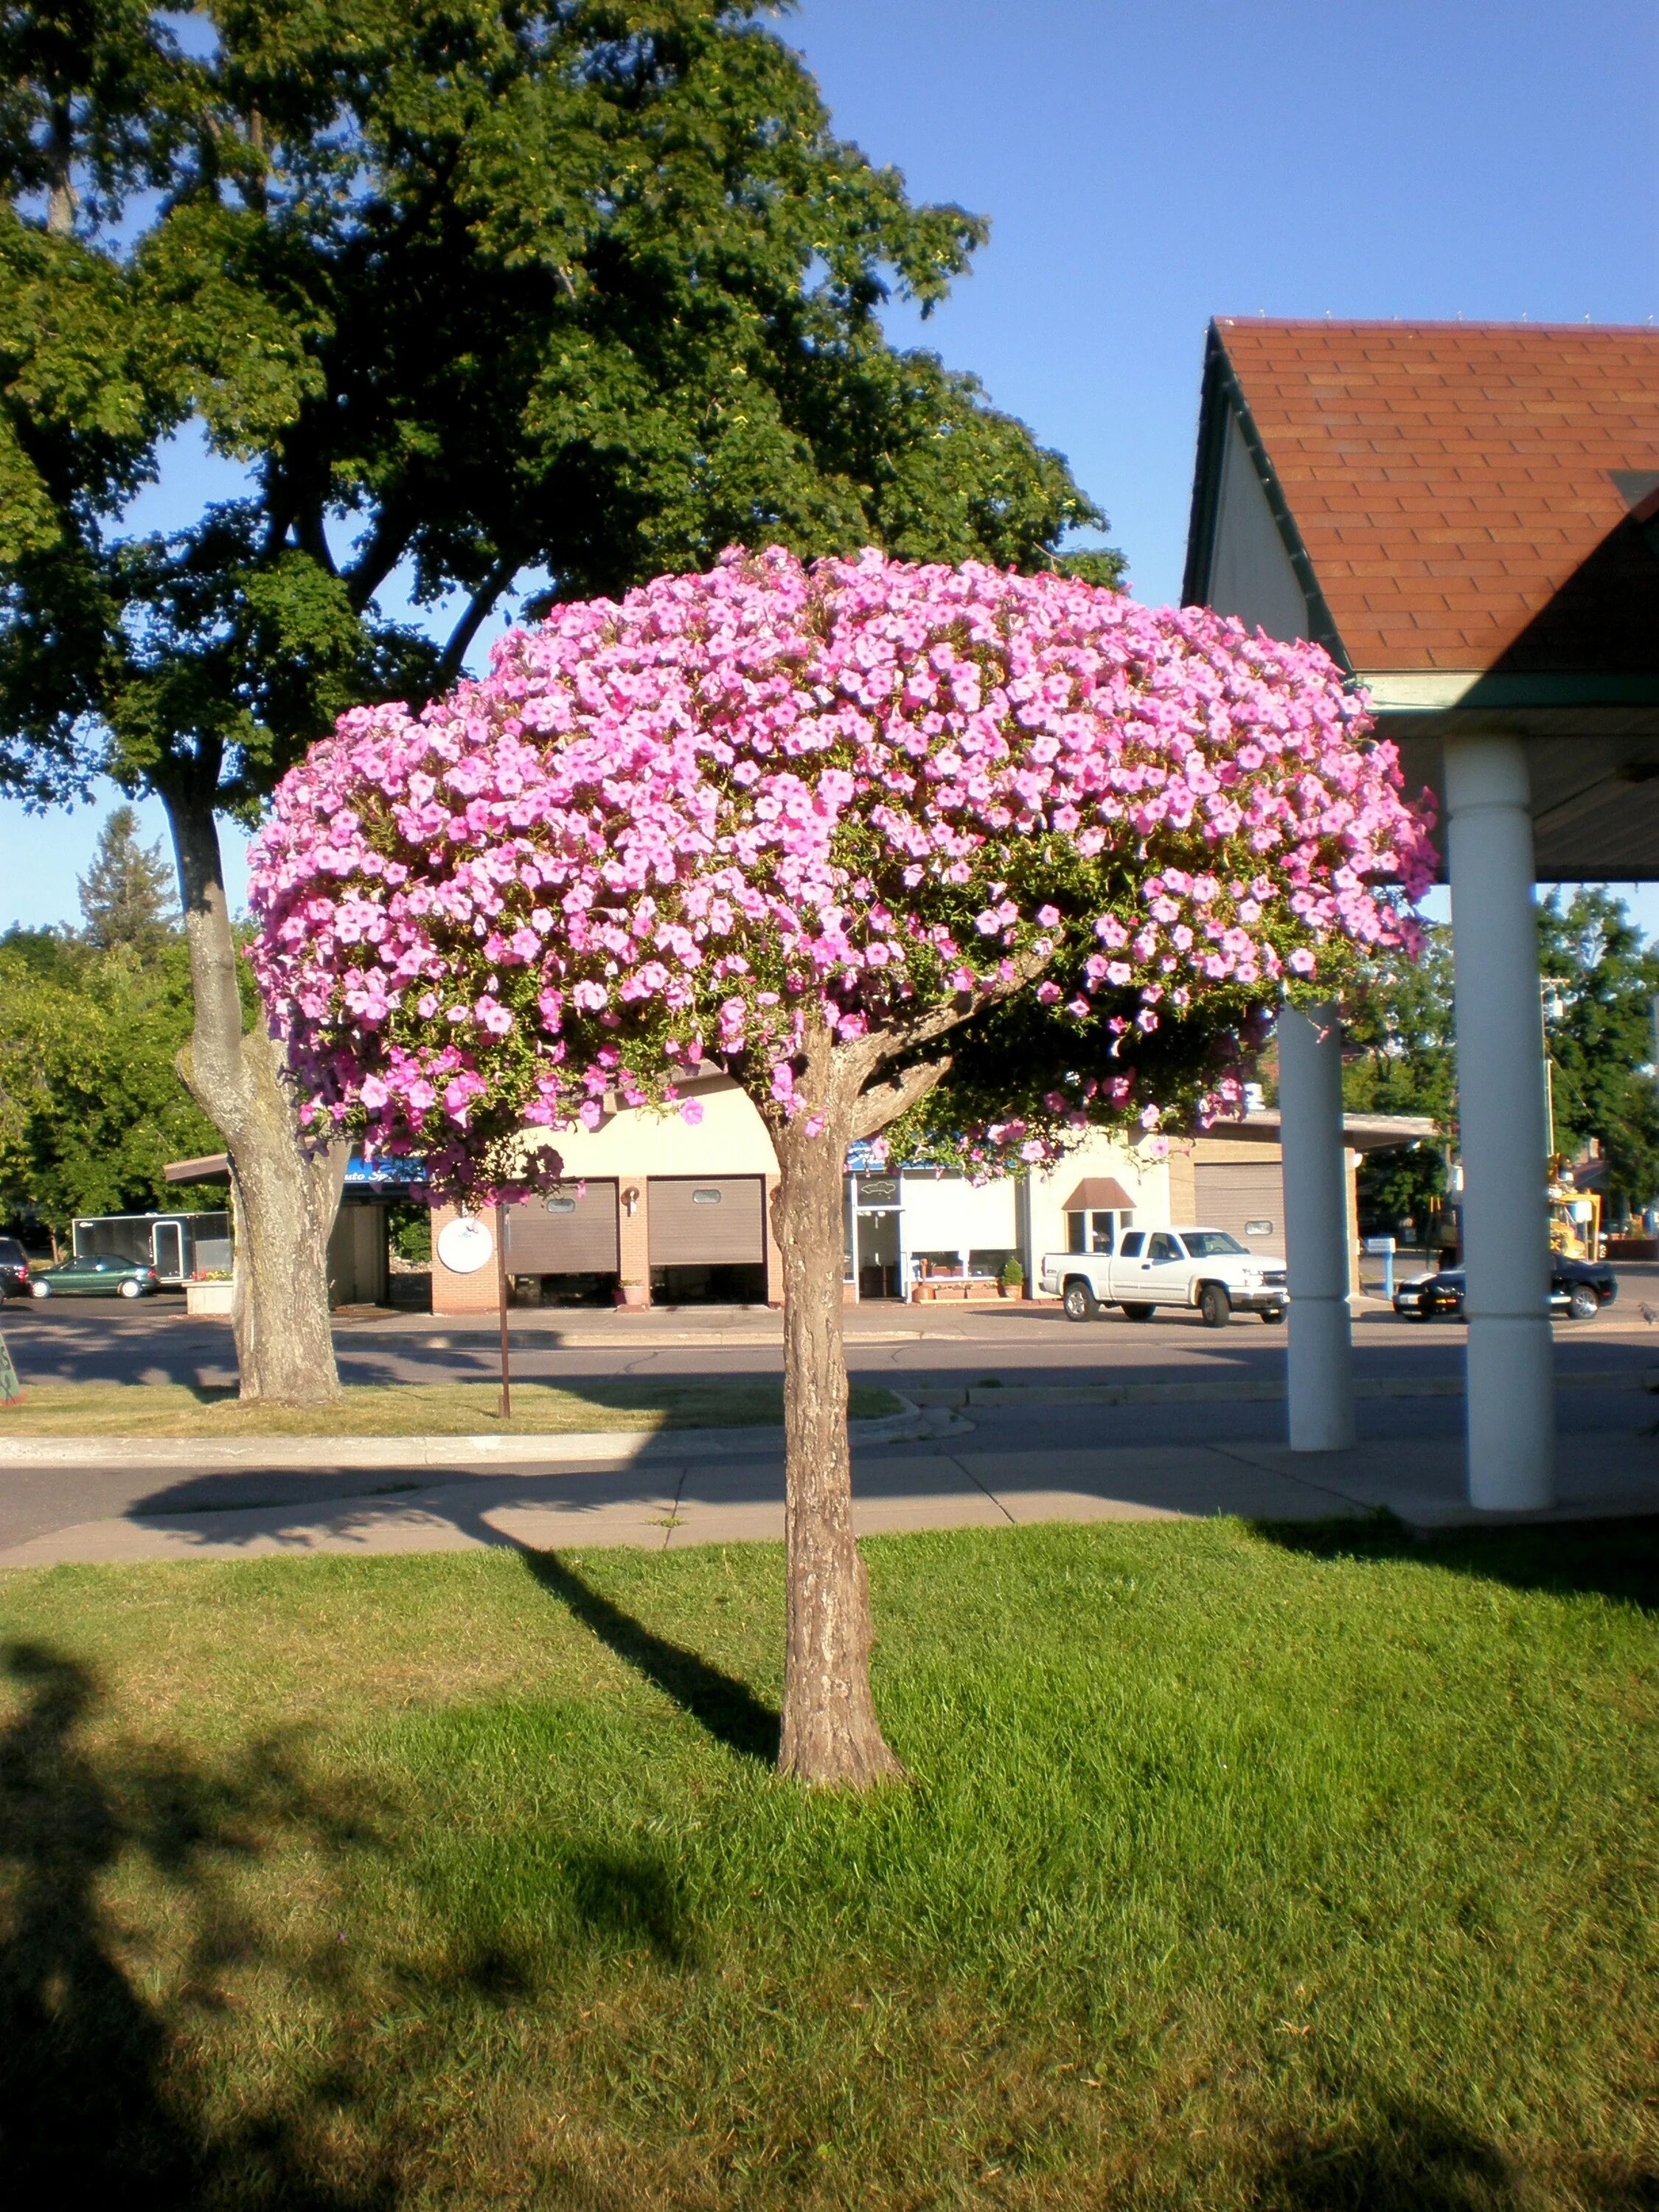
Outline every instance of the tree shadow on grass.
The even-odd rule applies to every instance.
[[[1522,2173],[1504,2153],[1446,2112],[1413,2102],[1388,2107],[1366,2127],[1323,2143],[1286,2139],[1268,2147],[1251,2199],[1258,2212],[1516,2212],[1547,2202],[1570,2202],[1592,2212],[1655,2212],[1659,2206],[1659,2174],[1651,2166],[1567,2155],[1559,2171]]]
[[[1418,1533],[1389,1514],[1367,1518],[1303,1523],[1261,1522],[1253,1524],[1256,1534],[1285,1550],[1320,1559],[1405,1560],[1504,1583],[1516,1589],[1563,1595],[1598,1594],[1659,1613],[1659,1516],[1455,1529],[1427,1534]]]
[[[769,1765],[776,1764],[781,1724],[778,1714],[754,1695],[748,1685],[694,1653],[660,1637],[611,1602],[552,1553],[526,1549],[520,1554],[529,1572],[543,1589],[563,1601],[574,1616],[622,1659],[670,1698],[716,1739],[738,1755]]]
[[[199,2072],[185,2058],[191,2026],[217,2008],[219,1970],[257,1949],[257,1939],[224,1893],[226,1864],[258,1854],[277,1826],[295,1825],[326,1847],[357,1838],[351,1818],[304,1791],[275,1747],[258,1747],[244,1773],[213,1778],[175,1759],[91,1755],[78,1739],[96,1703],[95,1683],[83,1666],[40,1644],[9,1648],[3,1663],[23,1702],[0,1733],[0,2163],[19,2207],[74,2202],[118,2204],[126,2212],[185,2212],[210,2206],[286,2212],[383,2212],[398,2196],[387,2171],[345,2186],[319,2173],[307,2143],[315,2121],[351,2093],[341,2074],[292,2102],[247,2114],[231,2130],[216,2129],[198,2106]],[[100,1890],[120,1863],[137,1857],[190,1905],[191,1927],[185,1990],[172,2002],[146,1993],[121,1957],[122,1934]]]

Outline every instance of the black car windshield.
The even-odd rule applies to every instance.
[[[21,1244],[15,1239],[0,1237],[0,1265],[16,1266],[24,1264],[25,1256]]]
[[[1244,1254],[1249,1249],[1227,1232],[1206,1230],[1180,1232],[1190,1258],[1204,1258]]]

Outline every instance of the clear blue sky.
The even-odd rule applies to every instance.
[[[1659,13],[1648,0],[1599,0],[1595,8],[1506,0],[806,0],[781,27],[816,72],[840,131],[904,173],[915,197],[956,202],[992,217],[993,235],[973,273],[925,326],[896,312],[894,337],[932,345],[1060,451],[1108,513],[1138,596],[1169,599],[1180,591],[1204,325],[1213,313],[1644,322],[1659,315],[1659,183],[1651,154],[1659,71]],[[97,814],[30,821],[0,806],[0,922],[71,920]],[[144,518],[154,522],[200,494],[204,471],[188,451]],[[1659,933],[1659,892],[1638,902],[1644,924]]]

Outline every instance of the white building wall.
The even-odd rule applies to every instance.
[[[686,1122],[677,1108],[660,1114],[641,1109],[623,1109],[595,1132],[577,1128],[526,1133],[526,1144],[544,1144],[558,1151],[567,1177],[607,1176],[776,1175],[776,1157],[763,1122],[745,1092],[726,1081],[698,1089],[694,1095],[703,1117],[696,1124]]]
[[[1065,1202],[1083,1179],[1109,1176],[1121,1184],[1133,1203],[1135,1226],[1166,1226],[1171,1220],[1168,1164],[1146,1147],[1134,1146],[1102,1134],[1069,1155],[1054,1169],[1031,1177],[1031,1225],[1035,1260],[1040,1262],[1042,1255],[1067,1249],[1067,1224],[1063,1209]]]
[[[703,1112],[700,1122],[687,1123],[677,1110],[664,1114],[624,1108],[596,1131],[526,1132],[526,1144],[545,1144],[558,1151],[567,1177],[616,1177],[622,1185],[642,1184],[652,1176],[777,1175],[775,1154],[763,1122],[745,1093],[724,1079],[699,1087],[694,1094]],[[1021,1251],[1019,1186],[1012,1176],[977,1186],[961,1175],[911,1171],[902,1173],[902,1248],[906,1255],[922,1252]],[[1101,1135],[1088,1141],[1051,1171],[1030,1176],[1031,1261],[1067,1247],[1064,1202],[1084,1177],[1111,1176],[1130,1194],[1137,1225],[1164,1226],[1171,1220],[1169,1167],[1147,1147]]]
[[[962,1176],[905,1172],[901,1183],[905,1249],[908,1254],[997,1249],[1017,1254],[1018,1244],[1015,1182],[1009,1177],[976,1187]]]
[[[1306,599],[1277,526],[1265,490],[1237,417],[1230,413],[1211,563],[1207,603],[1219,614],[1237,616],[1248,627],[1259,627],[1273,638],[1289,640],[1310,635]]]

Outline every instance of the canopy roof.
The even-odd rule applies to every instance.
[[[1342,1116],[1343,1142],[1347,1150],[1361,1152],[1394,1149],[1437,1139],[1437,1124],[1428,1116],[1346,1113]],[[1215,1121],[1206,1133],[1208,1137],[1273,1145],[1281,1143],[1281,1118],[1278,1109],[1261,1109],[1234,1120]]]
[[[1061,1212],[1134,1210],[1135,1201],[1119,1182],[1110,1177],[1090,1177],[1081,1180],[1061,1206]]]
[[[1504,732],[1529,740],[1538,871],[1542,878],[1659,877],[1659,331],[1648,328],[1484,324],[1295,322],[1223,317],[1209,331],[1184,595],[1281,635],[1315,637],[1366,687],[1384,731],[1400,744],[1409,780],[1439,787],[1441,744],[1449,734]]]

